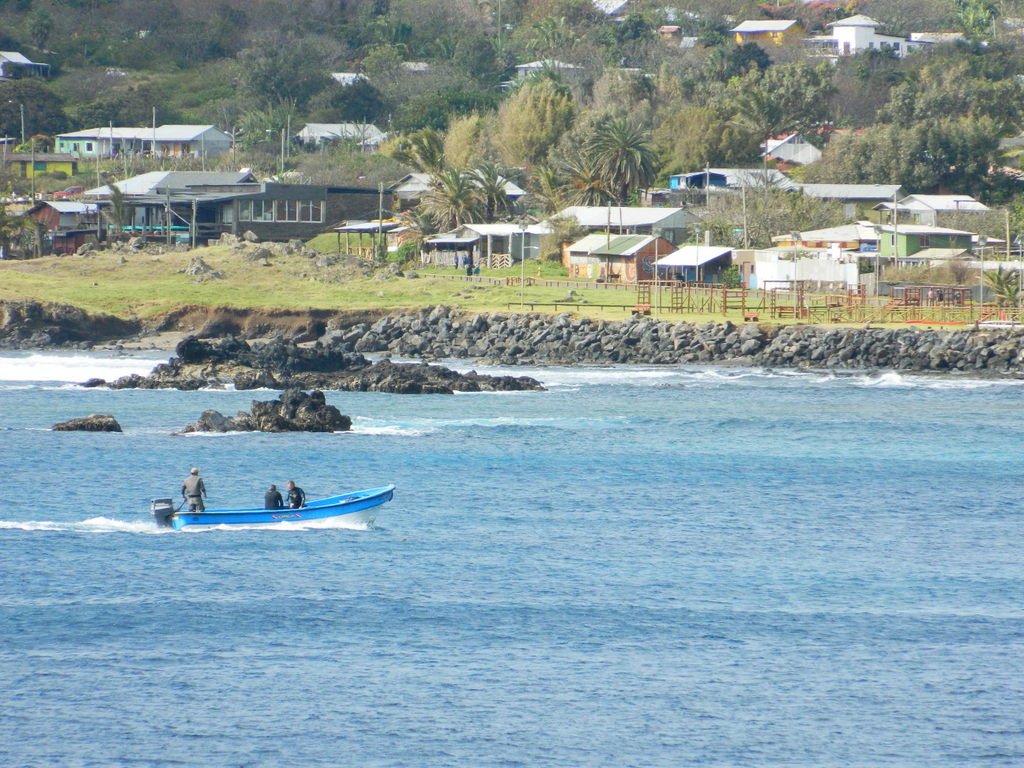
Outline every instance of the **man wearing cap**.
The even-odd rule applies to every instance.
[[[184,480],[181,491],[183,497],[189,506],[189,512],[205,512],[205,505],[203,499],[207,494],[205,486],[203,481],[200,477],[198,468],[194,467],[190,471],[190,475]]]

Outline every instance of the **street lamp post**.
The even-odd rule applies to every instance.
[[[25,117],[24,104],[19,102],[20,119],[21,137],[21,143],[24,144],[26,139],[25,128]]]

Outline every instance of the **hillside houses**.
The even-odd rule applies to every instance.
[[[79,158],[116,157],[127,154],[152,155],[171,157],[213,158],[228,152],[232,145],[232,139],[228,134],[211,125],[162,125],[155,128],[147,127],[101,127],[56,135],[56,151]]]

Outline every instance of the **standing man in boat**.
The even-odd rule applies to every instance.
[[[287,486],[288,504],[289,508],[295,509],[303,507],[305,504],[305,494],[303,490],[295,485],[294,481],[288,481]]]
[[[265,495],[265,509],[280,509],[284,507],[282,495],[280,493],[277,489],[275,484],[271,484]]]
[[[183,482],[181,491],[183,498],[189,505],[189,512],[205,512],[204,498],[207,494],[204,482],[200,476],[198,468],[192,467],[189,475]]]

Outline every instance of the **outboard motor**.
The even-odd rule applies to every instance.
[[[151,500],[151,512],[159,527],[172,527],[171,520],[176,511],[173,502],[172,498],[162,498]]]

